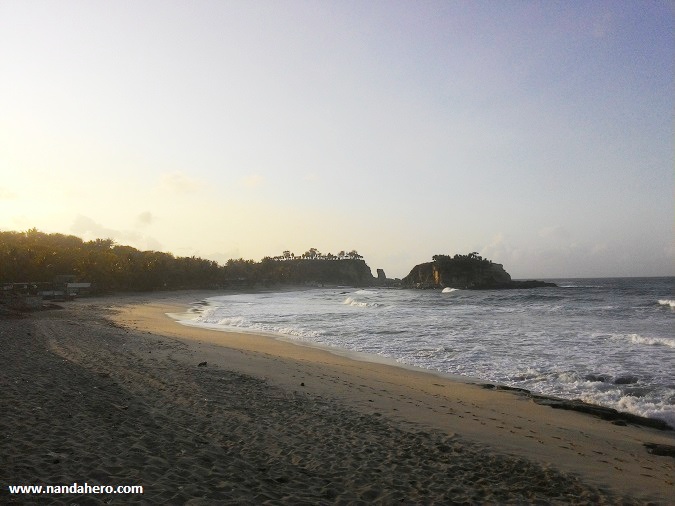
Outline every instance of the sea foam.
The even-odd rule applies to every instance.
[[[361,301],[352,297],[348,297],[344,300],[343,304],[358,307],[379,307],[379,304],[375,302],[369,302]]]
[[[664,338],[658,337],[644,337],[637,334],[630,334],[630,339],[633,343],[638,344],[657,346],[661,345],[670,347],[675,348],[675,339]]]

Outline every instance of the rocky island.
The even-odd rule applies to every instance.
[[[415,266],[406,277],[401,280],[401,286],[407,288],[433,289],[450,287],[460,289],[508,289],[550,287],[558,286],[553,283],[534,280],[522,281],[513,281],[502,265],[483,258],[478,253],[474,252],[467,255],[434,255],[431,262],[423,263]]]

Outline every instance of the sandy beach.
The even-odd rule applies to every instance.
[[[166,314],[185,312],[192,303],[214,294],[210,292],[177,292],[84,299],[62,304],[64,308],[32,313],[26,317],[0,319],[0,387],[3,409],[0,418],[0,503],[154,504],[571,504],[673,504],[675,496],[675,458],[651,453],[649,445],[675,446],[674,432],[626,424],[618,424],[577,412],[552,409],[516,392],[496,390],[423,371],[364,361],[357,357],[252,334],[228,333],[180,325]],[[73,483],[144,486],[143,494],[57,494],[30,495],[9,494],[8,485],[69,485]]]

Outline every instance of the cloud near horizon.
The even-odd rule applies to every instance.
[[[147,226],[153,223],[154,219],[155,219],[152,213],[148,211],[147,211],[140,213],[137,217],[137,223],[141,226]]]
[[[180,194],[193,193],[199,190],[203,186],[201,182],[187,175],[180,171],[174,171],[162,174],[160,178],[160,188],[167,191]]]
[[[127,231],[112,229],[98,223],[91,218],[83,215],[77,215],[71,227],[71,231],[81,236],[83,240],[108,239],[112,239],[116,244],[132,246],[144,250],[162,250],[162,244],[154,238],[131,231]]]
[[[13,200],[17,198],[18,198],[18,194],[14,192],[3,187],[0,187],[0,200]]]

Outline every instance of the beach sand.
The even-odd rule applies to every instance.
[[[650,453],[645,444],[675,445],[674,432],[613,423],[589,415],[545,407],[516,392],[497,391],[428,372],[369,362],[264,336],[221,332],[178,324],[166,314],[184,312],[191,303],[215,294],[211,292],[178,292],[85,299],[63,304],[64,309],[36,312],[25,318],[0,319],[0,393],[3,411],[0,415],[0,503],[157,504],[529,504],[646,504],[674,504],[675,459]],[[8,485],[68,485],[72,484],[143,485],[143,495],[10,495]]]

